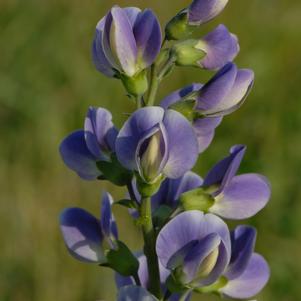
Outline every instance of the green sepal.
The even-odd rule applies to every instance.
[[[114,205],[118,205],[131,209],[137,209],[137,205],[133,200],[129,199],[124,199],[114,202]]]
[[[155,225],[155,227],[161,228],[166,223],[173,211],[174,210],[170,207],[166,205],[162,205],[154,211],[153,216],[153,222]]]
[[[185,211],[192,210],[198,210],[202,211],[207,212],[212,205],[213,205],[215,201],[213,197],[207,192],[202,188],[198,188],[193,190],[192,190],[182,194],[180,197],[180,202],[182,206]]]
[[[197,114],[194,109],[196,104],[196,100],[192,98],[191,99],[183,100],[177,102],[171,105],[169,108],[179,112],[180,113],[184,116],[190,121],[193,122],[196,118],[196,114]]]
[[[128,93],[128,94],[132,95],[136,97],[141,96],[147,91],[148,87],[148,83],[147,74],[146,70],[144,70],[137,74],[132,77],[126,76],[128,75],[122,74],[121,73],[120,78],[124,86]]]
[[[115,242],[118,248],[108,250],[106,254],[107,261],[106,263],[101,265],[102,266],[110,267],[111,268],[120,274],[124,276],[132,276],[137,275],[137,274],[139,267],[139,262],[137,259],[127,246],[122,242],[118,240]]]
[[[96,163],[98,168],[102,173],[101,179],[105,179],[109,181],[118,186],[123,186],[130,182],[132,178],[132,172],[124,168],[119,162],[116,156],[116,154],[112,154],[111,156],[111,160],[110,162],[104,161],[99,161]]]
[[[145,180],[140,177],[141,176],[137,174],[136,178],[137,180],[137,187],[138,191],[143,198],[152,196],[159,190],[161,183],[164,179],[164,176],[162,175],[158,176],[154,182],[150,183],[145,182]]]
[[[181,66],[186,66],[199,67],[199,61],[206,56],[206,52],[205,52],[201,49],[197,47],[200,41],[191,39],[189,40],[182,41],[174,45],[171,51],[175,58],[176,58],[175,61],[176,65]]]
[[[208,286],[195,288],[194,291],[198,293],[219,293],[219,290],[227,284],[228,282],[227,278],[223,276],[221,276],[216,282]]]
[[[179,293],[184,292],[187,288],[186,286],[179,281],[177,279],[172,272],[169,277],[168,277],[166,281],[166,285],[169,291],[173,293]]]
[[[188,22],[188,16],[187,12],[183,11],[178,14],[173,18],[170,20],[166,26],[165,31],[166,39],[169,40],[179,40],[184,39],[191,35],[193,31],[195,28],[194,27],[189,25]]]

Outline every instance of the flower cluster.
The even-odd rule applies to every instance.
[[[220,25],[202,38],[194,38],[191,34],[203,24],[216,17],[226,6],[228,0],[194,0],[189,7],[183,9],[166,24],[164,37],[158,19],[150,9],[142,10],[134,7],[122,8],[115,6],[97,24],[92,49],[93,61],[97,70],[107,76],[121,81],[129,97],[137,104],[137,110],[131,114],[120,129],[115,128],[111,113],[103,108],[89,107],[82,129],[73,132],[64,139],[60,146],[60,154],[66,165],[85,180],[106,180],[116,185],[127,187],[127,193],[124,199],[115,202],[108,192],[102,193],[102,206],[100,219],[81,208],[68,208],[61,213],[60,220],[61,231],[67,248],[73,257],[84,262],[97,264],[114,270],[119,301],[190,300],[192,294],[204,294],[213,293],[235,299],[249,299],[261,291],[269,279],[269,268],[264,258],[255,251],[256,229],[247,225],[239,225],[231,231],[225,220],[241,220],[254,216],[266,205],[270,197],[270,184],[264,176],[253,173],[236,175],[246,151],[246,145],[235,145],[231,147],[230,154],[213,166],[204,178],[191,171],[201,153],[207,149],[214,137],[215,131],[225,116],[233,112],[243,104],[254,83],[254,73],[248,69],[240,69],[232,62],[239,51],[238,39],[224,25]],[[215,75],[206,83],[194,83],[178,90],[161,100],[157,101],[157,91],[160,84],[176,67],[191,67],[207,70],[215,70]],[[119,238],[113,211],[115,205],[124,206],[141,229],[144,240],[144,248],[133,253]]]

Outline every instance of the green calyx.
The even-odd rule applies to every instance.
[[[198,67],[199,65],[199,61],[206,56],[206,52],[205,52],[200,48],[198,46],[200,41],[192,39],[188,40],[182,41],[174,45],[172,49],[171,48],[172,53],[176,59],[175,63],[179,66],[187,66]]]
[[[227,278],[223,276],[221,276],[216,282],[208,286],[203,287],[199,288],[195,288],[194,291],[200,293],[218,293],[221,288],[225,286],[228,282]]]
[[[147,74],[146,70],[144,70],[131,77],[128,76],[124,74],[120,74],[120,78],[123,84],[129,95],[131,95],[136,97],[141,96],[147,91],[148,87],[148,83]]]
[[[213,205],[215,201],[213,197],[207,192],[202,188],[198,188],[193,190],[192,190],[185,193],[181,195],[180,200],[181,205],[185,211],[192,210],[199,210],[205,212],[207,212],[212,205]]]
[[[158,176],[154,182],[148,183],[137,174],[136,176],[137,182],[137,188],[139,192],[142,197],[150,197],[154,195],[159,189],[162,181],[163,181],[164,177],[163,175]]]
[[[191,35],[194,29],[194,27],[189,25],[188,22],[188,16],[186,11],[183,11],[178,14],[172,19],[170,20],[166,26],[165,31],[166,39],[169,40],[179,40],[184,39]]]

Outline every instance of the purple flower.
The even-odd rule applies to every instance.
[[[161,264],[172,272],[174,277],[181,283],[190,287],[198,287],[207,286],[215,282],[225,270],[230,261],[231,253],[231,249],[230,234],[227,225],[219,218],[212,214],[204,214],[199,211],[194,210],[187,211],[178,215],[162,228],[157,238],[156,247],[157,254]]]
[[[206,116],[222,116],[232,112],[242,105],[250,90],[253,84],[254,78],[254,74],[252,70],[246,69],[237,69],[236,65],[232,63],[228,63],[220,70],[216,74],[213,78],[198,91],[196,98],[196,105],[195,109],[202,114]]]
[[[214,137],[215,132],[215,128],[221,123],[223,117],[213,117],[209,118],[196,118],[192,120],[192,125],[195,131],[197,137],[198,143],[199,153],[200,153],[206,150],[212,141]],[[161,105],[165,110],[173,105],[178,103],[184,98],[190,94],[194,92],[199,91],[204,85],[196,83],[191,85],[190,85],[183,88],[174,92],[168,96],[161,102]]]
[[[117,301],[158,301],[158,299],[149,293],[146,289],[139,286],[133,285],[128,285],[130,286],[125,286],[120,289],[118,293]]]
[[[80,208],[68,208],[63,211],[60,216],[60,226],[65,243],[68,250],[73,257],[81,261],[91,263],[97,263],[101,264],[106,262],[105,254],[102,245],[105,239],[111,248],[115,248],[115,242],[118,236],[116,223],[110,207],[112,206],[113,200],[110,194],[104,193],[102,197],[102,203],[101,220],[98,219],[85,210]]]
[[[102,108],[96,108],[90,107],[85,120],[84,130],[77,130],[66,137],[62,142],[60,146],[60,153],[64,162],[69,168],[73,170],[82,178],[86,180],[93,180],[102,175],[96,164],[99,161],[110,161],[110,155],[115,149],[115,142],[118,132],[113,123],[112,122],[112,116],[110,112]]]
[[[142,11],[138,8],[134,7],[122,8],[114,6],[105,17],[100,20],[96,27],[96,31],[92,49],[93,60],[97,70],[110,77],[117,76],[121,73],[131,77],[135,75],[149,66],[153,63],[160,50],[162,39],[160,25],[154,13],[149,9]]]
[[[191,4],[188,9],[188,19],[189,25],[194,25],[194,26],[203,24],[211,20],[217,16],[223,10],[226,5],[228,1],[229,0],[194,0]]]
[[[196,161],[198,154],[198,146],[196,137],[193,129],[187,119],[177,112],[173,110],[165,110],[159,107],[145,107],[135,112],[126,122],[119,133],[116,142],[116,151],[117,157],[123,166],[130,170],[135,170],[139,172],[141,178],[145,181],[151,183],[155,182],[161,175],[174,179],[179,178],[192,168]]]
[[[210,170],[204,180],[203,187],[210,191],[215,200],[213,206],[209,208],[209,212],[213,213],[225,218],[234,219],[243,219],[248,218],[254,215],[266,205],[270,197],[270,185],[268,181],[264,176],[257,174],[246,174],[235,176],[238,170],[246,149],[246,147],[242,145],[235,145],[230,150],[230,155],[219,162]]]
[[[219,292],[226,296],[231,298],[242,299],[250,298],[259,293],[266,284],[269,278],[270,272],[268,265],[262,256],[254,252],[254,248],[256,237],[256,231],[254,228],[247,226],[238,226],[231,233],[231,238],[232,252],[230,264],[224,274],[227,280],[226,285],[219,289]]]

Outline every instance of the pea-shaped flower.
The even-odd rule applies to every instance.
[[[112,116],[110,112],[102,108],[96,108],[90,107],[85,120],[84,129],[75,131],[66,137],[62,142],[60,146],[60,153],[64,162],[69,168],[73,170],[82,178],[86,180],[93,180],[103,175],[97,166],[97,161],[110,161],[110,157],[115,148],[115,142],[118,132],[113,123],[112,122]]]
[[[186,40],[178,42],[172,49],[172,53],[175,57],[175,61],[177,65],[184,66],[195,66],[211,70],[222,68],[225,64],[233,60],[237,55],[239,51],[239,46],[237,36],[229,32],[225,26],[221,24],[218,26],[211,32],[201,39],[197,40]]]
[[[191,4],[186,8],[181,11],[167,24],[166,29],[166,35],[169,40],[175,40],[182,39],[188,36],[194,29],[202,24],[206,23],[214,18],[219,14],[220,14],[226,5],[229,0],[193,0]]]
[[[134,170],[138,172],[141,178],[148,183],[154,183],[159,177],[164,176],[175,179],[180,177],[193,167],[196,161],[198,154],[198,143],[193,129],[188,120],[179,113],[173,110],[165,110],[160,107],[145,107],[133,113],[131,117],[127,120],[118,135],[116,142],[116,151],[117,157],[123,166],[130,170]]]
[[[253,297],[261,291],[268,281],[270,274],[269,266],[263,257],[257,253],[254,252],[254,248],[256,239],[256,231],[254,228],[247,226],[237,226],[234,231],[231,231],[231,240],[232,254],[230,263],[223,275],[224,279],[221,281],[225,284],[218,289],[219,293],[231,298],[240,299],[247,299]]]
[[[133,77],[153,63],[160,50],[162,38],[160,25],[154,13],[149,8],[143,11],[135,7],[121,8],[115,5],[104,18],[100,20],[96,27],[96,31],[92,51],[94,63],[97,69],[105,75],[111,77],[115,76],[119,77],[121,73],[129,77]]]
[[[213,205],[208,210],[213,213],[225,218],[234,219],[243,219],[248,218],[254,215],[266,205],[270,197],[270,185],[267,179],[261,175],[252,173],[235,176],[238,170],[246,149],[245,145],[235,145],[230,150],[230,155],[219,162],[212,168],[204,179],[203,188],[209,191],[214,200]]]
[[[230,234],[227,225],[218,217],[212,214],[204,214],[199,211],[194,210],[187,211],[178,215],[163,227],[158,236],[156,244],[156,251],[161,264],[172,272],[174,279],[185,286],[194,287],[198,287],[207,286],[215,282],[225,270],[230,261],[231,253],[231,249]]]
[[[104,251],[103,246],[102,246],[105,240],[111,248],[115,248],[115,242],[118,236],[115,220],[111,210],[111,206],[113,202],[112,198],[109,193],[104,193],[102,199],[102,203],[101,220],[98,219],[85,210],[80,208],[67,208],[61,213],[60,220],[60,226],[67,249],[74,258],[84,262],[101,264],[107,261]]]

